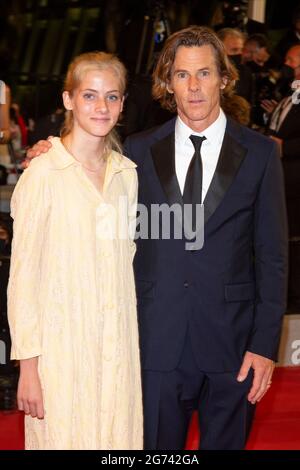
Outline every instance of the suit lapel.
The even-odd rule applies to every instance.
[[[227,125],[216,169],[204,201],[204,218],[206,223],[216,210],[222,201],[226,193],[234,179],[243,160],[248,150],[243,146],[229,134]]]
[[[204,201],[204,217],[206,223],[216,210],[224,198],[227,191],[232,183],[248,150],[232,136],[228,129],[229,127],[233,134],[238,136],[241,128],[229,119],[227,125],[216,169]],[[181,192],[177,178],[175,168],[175,132],[173,131],[162,139],[154,143],[151,147],[151,152],[156,172],[159,178],[162,187],[166,195],[169,205],[176,204],[184,205]]]
[[[174,131],[151,146],[151,152],[156,172],[159,178],[162,187],[166,195],[169,205],[176,203],[182,205],[183,203],[182,197],[175,169],[175,133]]]

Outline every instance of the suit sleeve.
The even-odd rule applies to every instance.
[[[23,173],[14,191],[11,202],[11,215],[14,220],[12,251],[9,282],[8,287],[8,317],[12,342],[11,359],[25,359],[41,355],[42,351],[41,340],[41,318],[40,293],[41,265],[50,199],[47,187],[47,171],[41,163],[33,161],[28,169]]]
[[[260,186],[255,204],[254,245],[257,296],[255,311],[254,326],[250,340],[248,350],[271,359],[276,360],[281,330],[282,319],[286,306],[288,245],[287,236],[287,222],[282,168],[276,145],[272,144],[272,148]]]
[[[124,142],[123,147],[123,154],[127,157],[131,159],[132,159],[131,153],[130,150],[130,137],[127,137]]]

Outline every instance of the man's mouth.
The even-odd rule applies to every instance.
[[[205,101],[206,100],[202,99],[192,98],[194,99],[189,99],[188,102],[191,103],[199,104],[200,103],[204,103]]]

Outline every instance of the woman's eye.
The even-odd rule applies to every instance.
[[[96,97],[94,95],[89,93],[86,93],[83,95],[84,99],[88,100],[92,100]]]
[[[114,95],[108,95],[107,98],[109,101],[118,101],[120,99],[119,95],[118,95],[112,94]]]

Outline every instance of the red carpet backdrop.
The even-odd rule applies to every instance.
[[[280,367],[275,370],[273,384],[267,395],[258,406],[254,424],[247,447],[248,450],[300,450],[300,367]],[[24,448],[23,414],[16,411],[2,411],[0,414],[0,450],[19,450]],[[199,436],[197,424],[197,417],[195,415],[191,424],[186,448],[194,451],[197,447]]]

